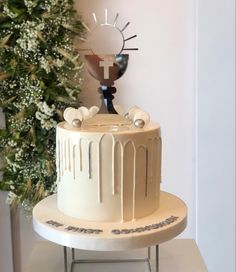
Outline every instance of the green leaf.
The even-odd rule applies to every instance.
[[[55,157],[55,128],[48,130],[43,127],[43,123],[35,117],[36,111],[41,111],[39,102],[46,102],[50,108],[53,103],[56,107],[55,115],[47,117],[58,122],[64,109],[69,105],[75,105],[79,102],[73,99],[77,96],[79,89],[74,78],[73,70],[75,57],[78,53],[73,49],[73,40],[76,35],[84,35],[81,21],[77,16],[73,8],[73,1],[59,1],[54,3],[47,1],[51,11],[46,9],[46,1],[39,0],[37,6],[29,13],[23,0],[4,0],[0,4],[0,45],[0,67],[1,75],[10,75],[0,81],[0,100],[6,116],[6,129],[0,129],[0,151],[5,157],[3,168],[3,180],[0,184],[0,188],[9,188],[9,182],[13,180],[15,188],[14,192],[17,196],[17,200],[21,202],[28,200],[30,207],[45,196],[45,190],[52,192],[56,182]],[[11,18],[3,14],[3,4],[7,4],[9,10],[16,14],[16,18]],[[49,60],[50,70],[49,73],[43,65],[42,59]],[[66,59],[61,67],[53,64],[59,60]],[[62,22],[72,26],[72,31],[62,27]],[[65,56],[55,50],[60,47]],[[21,37],[21,45],[16,41]],[[43,25],[43,29],[38,29],[39,25]],[[38,32],[42,38],[38,36],[33,34]],[[67,93],[66,88],[73,90]],[[35,82],[40,82],[36,87]]]

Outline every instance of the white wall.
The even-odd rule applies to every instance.
[[[181,0],[177,1],[166,0],[162,1],[150,0],[146,1],[124,0],[117,1],[113,0],[76,0],[76,8],[90,26],[92,22],[92,12],[96,11],[98,17],[104,18],[104,9],[108,8],[110,19],[114,19],[116,12],[120,13],[119,25],[123,26],[128,21],[132,22],[125,32],[127,36],[137,34],[138,38],[129,42],[130,46],[137,46],[141,50],[130,54],[130,62],[126,75],[116,83],[118,91],[115,102],[122,104],[126,109],[136,104],[149,112],[152,119],[160,123],[162,128],[163,144],[163,179],[162,189],[175,194],[182,198],[187,203],[189,210],[189,219],[188,226],[183,236],[195,238],[195,209],[194,152],[194,73],[194,1]],[[21,226],[23,268],[26,264],[27,257],[31,250],[35,237],[32,232],[31,223],[22,217]],[[82,99],[85,105],[99,104],[98,100],[97,83],[92,78],[85,75],[84,91],[82,95]],[[4,255],[4,247],[0,246],[0,256]],[[0,272],[3,269],[0,263]]]
[[[162,189],[173,193],[179,196],[187,203],[189,210],[189,220],[187,229],[183,235],[185,237],[195,238],[197,233],[198,242],[210,272],[226,271],[233,272],[233,237],[234,229],[233,214],[234,188],[233,163],[234,159],[233,140],[234,135],[232,114],[234,105],[233,63],[234,57],[232,20],[233,16],[233,0],[220,1],[186,0],[173,1],[169,0],[126,1],[104,0],[76,0],[76,8],[90,26],[93,22],[91,12],[96,11],[98,18],[103,18],[104,9],[108,8],[110,18],[114,18],[116,12],[120,13],[120,24],[124,25],[128,21],[132,22],[126,33],[127,35],[138,34],[138,39],[129,42],[131,46],[137,46],[141,50],[130,54],[130,62],[126,74],[116,84],[118,90],[116,101],[127,108],[136,104],[150,112],[152,119],[161,123],[163,140],[163,180]],[[98,104],[97,82],[86,74],[82,97],[85,105]],[[26,260],[34,239],[29,222],[22,220],[23,259]],[[196,2],[198,3],[197,24],[195,22]],[[4,253],[4,248],[0,244],[0,255]],[[5,230],[0,235],[9,235]],[[194,39],[198,32],[198,41]],[[195,76],[197,71],[198,77],[196,82]],[[8,214],[2,212],[3,206],[1,206],[1,214]],[[4,267],[0,263],[0,271]],[[198,63],[198,70],[194,70]],[[0,229],[3,229],[0,222]]]
[[[126,38],[136,33],[139,37],[129,42],[130,46],[139,47],[139,52],[131,52],[129,66],[125,75],[116,83],[117,91],[115,103],[119,103],[127,109],[135,104],[149,112],[152,120],[161,123],[163,142],[163,162],[162,189],[178,195],[187,203],[189,210],[189,220],[187,229],[183,237],[195,237],[195,191],[194,168],[194,126],[194,97],[195,93],[194,86],[194,77],[195,73],[194,62],[194,1],[181,0],[177,1],[168,0],[162,1],[150,0],[146,1],[124,0],[117,1],[113,0],[76,0],[76,7],[78,12],[82,13],[85,21],[89,27],[94,27],[92,12],[96,12],[99,21],[104,22],[104,9],[108,8],[109,20],[113,21],[117,12],[121,13],[118,26],[123,27],[127,21],[132,22],[125,32]],[[97,89],[98,83],[87,74],[82,94],[85,105],[99,104]]]
[[[235,1],[233,0],[198,0],[198,102],[198,160],[197,205],[198,209],[197,216],[197,241],[201,251],[207,263],[210,272],[218,272],[222,271],[235,272]]]

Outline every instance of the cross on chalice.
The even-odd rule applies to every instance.
[[[124,32],[130,23],[128,22],[122,29],[117,26],[119,16],[118,12],[113,23],[108,23],[108,19],[107,8],[105,11],[105,22],[99,24],[95,13],[93,13],[93,17],[96,25],[90,32],[88,41],[90,46],[89,50],[92,54],[86,54],[85,57],[87,68],[89,72],[94,78],[100,82],[99,92],[102,94],[102,105],[100,109],[99,113],[110,113],[115,114],[117,113],[113,105],[114,93],[116,93],[116,89],[114,86],[114,81],[120,78],[124,74],[126,70],[128,65],[129,55],[121,53],[124,51],[137,50],[139,48],[127,48],[125,45],[126,42],[138,36],[136,35],[126,38],[124,36]]]

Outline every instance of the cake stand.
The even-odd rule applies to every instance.
[[[67,248],[71,248],[72,254],[72,258],[69,271],[73,271],[74,265],[79,263],[110,262],[147,262],[148,268],[150,272],[152,271],[150,262],[151,256],[151,246],[156,246],[156,262],[155,266],[157,272],[159,271],[159,244],[172,239],[181,233],[185,229],[187,222],[187,208],[184,202],[176,196],[165,192],[161,192],[160,199],[160,207],[157,211],[146,217],[138,219],[134,221],[121,223],[117,222],[110,223],[102,222],[87,221],[73,218],[65,215],[57,209],[57,196],[53,195],[46,198],[37,204],[33,210],[33,226],[35,231],[41,236],[46,239],[64,247],[64,271],[68,272],[68,263]],[[148,248],[148,253],[147,258],[142,259],[108,260],[102,260],[98,259],[89,260],[75,259],[75,249],[102,251],[121,251],[139,248]]]

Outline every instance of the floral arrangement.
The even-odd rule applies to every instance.
[[[73,39],[77,36],[82,38],[85,29],[83,23],[74,10],[72,0],[1,0],[0,5],[0,106],[5,114],[6,123],[5,128],[0,128],[0,149],[2,160],[1,165],[3,177],[0,183],[0,189],[9,191],[7,200],[9,204],[20,203],[27,209],[31,209],[35,203],[54,192],[56,183],[55,158],[55,126],[62,118],[63,110],[70,105],[78,106],[78,96],[80,89],[82,64],[78,53],[73,46]]]

